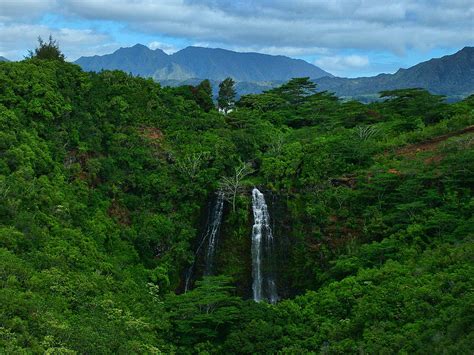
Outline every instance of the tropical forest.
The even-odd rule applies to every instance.
[[[86,71],[65,60],[51,37],[22,61],[0,63],[0,352],[6,354],[308,354],[472,354],[474,343],[474,94],[452,103],[420,87],[380,91],[379,99],[365,104],[322,90],[309,77],[296,77],[258,94],[236,96],[234,79],[226,78],[215,88],[208,79],[195,85],[165,86],[151,79],[116,70]]]

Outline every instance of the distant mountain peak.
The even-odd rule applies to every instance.
[[[76,61],[84,70],[93,71],[99,71],[103,69],[119,69],[137,75],[148,76],[160,80],[184,80],[195,78],[218,80],[222,80],[226,77],[232,77],[237,81],[259,82],[272,81],[285,81],[295,77],[301,77],[305,76],[316,77],[330,76],[332,75],[315,66],[302,60],[281,56],[275,56],[257,53],[242,53],[219,48],[210,48],[194,46],[187,47],[173,54],[168,55],[160,49],[152,50],[142,44],[137,44],[131,47],[120,49],[111,54],[97,57],[81,57]]]
[[[400,68],[395,74],[380,74],[374,77],[356,78],[321,78],[316,80],[320,89],[330,91],[335,93],[339,96],[359,97],[364,95],[376,97],[378,92],[385,90],[401,89],[406,88],[424,88],[435,94],[440,94],[455,97],[463,97],[474,93],[474,47],[467,46],[453,54],[444,56],[440,58],[434,58],[417,64],[409,68]]]
[[[115,51],[113,54],[117,52],[124,52],[143,53],[154,53],[152,52],[166,54],[164,51],[158,48],[154,50],[150,49],[148,46],[138,43],[131,47],[122,47]]]

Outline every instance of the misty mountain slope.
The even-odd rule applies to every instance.
[[[396,81],[416,84],[420,84],[436,93],[440,93],[447,90],[466,90],[466,93],[474,88],[474,47],[466,47],[454,54],[420,63],[406,70],[400,69],[395,75]]]
[[[145,46],[140,44],[134,45],[136,46],[125,48],[121,48],[114,52],[114,53],[101,56],[81,57],[74,62],[81,66],[84,70],[97,72],[104,69],[111,70],[121,70],[135,75],[146,76],[152,76],[158,67],[164,67],[168,62],[168,55],[160,49],[152,50]]]
[[[222,49],[216,49],[197,47],[188,47],[170,56],[171,61],[193,73],[195,78],[208,78],[216,80],[222,80],[229,76],[238,81],[244,81],[255,82],[281,80],[288,80],[294,77],[308,76],[316,78],[331,75],[317,67],[302,60],[289,58],[284,56],[275,56],[256,53],[240,53]]]
[[[158,49],[152,50],[145,46],[138,44],[129,48],[122,48],[111,54],[102,56],[84,57],[79,58],[75,63],[80,65],[85,71],[99,71],[103,69],[119,69],[136,75],[147,76],[152,76],[157,80],[185,80],[195,78],[222,80],[229,76],[238,81],[245,81],[254,82],[288,80],[294,77],[308,76],[314,78],[332,75],[319,68],[302,60],[281,56],[275,56],[256,53],[242,53],[221,49],[216,49],[197,47],[188,47],[173,54],[169,55]]]
[[[407,69],[399,69],[395,74],[380,74],[374,77],[352,78],[320,78],[315,80],[321,90],[325,90],[330,91],[342,96],[350,96],[376,94],[380,91],[405,88],[418,87],[426,89],[433,93],[447,95],[459,95],[466,96],[474,92],[474,47],[466,47],[452,55],[448,55],[441,58],[435,58],[418,64]]]

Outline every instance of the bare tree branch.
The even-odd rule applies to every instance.
[[[202,169],[203,165],[210,159],[210,152],[199,152],[197,153],[188,154],[182,157],[177,158],[175,162],[176,169],[182,174],[188,177],[192,180],[194,180]]]
[[[242,182],[245,177],[253,172],[252,166],[248,163],[243,163],[239,166],[234,168],[234,174],[230,177],[222,177],[219,186],[219,190],[223,195],[225,200],[231,203],[233,212],[235,212],[236,199],[239,194],[243,191],[243,186]]]

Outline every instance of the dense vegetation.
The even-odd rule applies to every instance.
[[[421,89],[384,92],[385,101],[366,105],[353,101],[345,102],[317,89],[306,79],[297,79],[263,94],[242,97],[231,114],[223,115],[209,105],[209,82],[197,87],[164,88],[150,79],[136,78],[119,71],[85,73],[76,65],[54,60],[29,59],[18,63],[0,63],[0,347],[7,353],[307,353],[471,353],[474,343],[474,293],[473,146],[474,96],[452,105]],[[250,215],[249,190],[254,184],[275,197],[275,238],[285,239],[279,286],[288,298],[274,305],[248,301]],[[219,275],[198,280],[193,290],[181,295],[183,270],[191,263],[206,202],[227,175],[246,162],[252,168],[232,209],[227,205],[221,246],[218,257]]]

